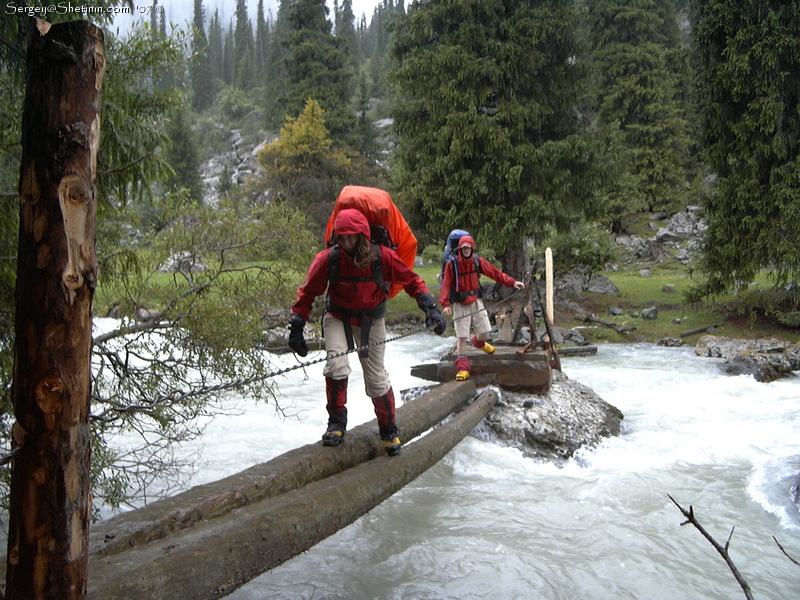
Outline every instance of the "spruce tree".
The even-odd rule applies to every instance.
[[[503,264],[518,276],[524,237],[542,234],[552,227],[565,228],[590,210],[597,174],[593,167],[591,147],[580,137],[575,107],[580,75],[573,35],[575,16],[568,0],[531,1],[523,0],[444,0],[433,3],[411,5],[406,16],[395,16],[393,53],[398,63],[391,76],[401,94],[396,108],[394,132],[399,137],[398,172],[402,200],[415,202],[414,214],[430,233],[441,239],[453,228],[466,228],[478,237],[479,244],[505,254]]]
[[[237,0],[236,13],[236,23],[234,43],[235,56],[233,61],[234,69],[234,85],[242,89],[250,89],[258,85],[255,69],[254,45],[251,25],[248,14],[246,0]]]
[[[213,78],[212,80],[209,46],[205,31],[204,18],[204,9],[202,0],[195,0],[193,17],[194,27],[192,38],[192,55],[190,65],[190,74],[193,92],[192,99],[192,105],[195,110],[200,111],[204,110],[213,104]]]
[[[268,48],[268,57],[266,63],[264,109],[266,126],[271,129],[277,131],[283,123],[286,115],[286,101],[285,90],[287,78],[287,65],[289,53],[288,47],[289,33],[289,15],[291,7],[291,0],[279,0],[278,9],[274,27],[271,33]]]
[[[224,35],[223,56],[222,67],[223,81],[228,85],[234,84],[235,67],[236,63],[233,22],[229,20],[229,23],[226,34]]]
[[[713,191],[705,203],[708,223],[702,267],[708,282],[696,290],[697,295],[720,294],[741,281],[748,282],[763,268],[769,268],[777,283],[797,281],[800,276],[800,237],[796,228],[800,219],[800,43],[800,3],[777,0],[709,0],[694,3],[693,20],[698,68],[698,98],[702,116],[703,138],[706,157],[717,178]]]
[[[682,207],[681,191],[685,189],[687,181],[686,165],[689,143],[687,133],[686,108],[681,101],[681,78],[688,75],[678,69],[686,62],[681,60],[675,13],[670,0],[587,0],[589,38],[597,80],[595,89],[597,118],[601,126],[618,128],[621,145],[619,163],[622,168],[614,188],[610,193],[610,210],[614,220],[623,214],[644,210],[674,210]]]
[[[171,141],[171,147],[169,155],[169,163],[173,170],[173,174],[166,180],[171,192],[183,188],[188,190],[191,200],[198,203],[203,200],[202,189],[202,182],[199,170],[199,159],[197,145],[193,136],[186,110],[179,110],[167,127],[167,131]]]
[[[328,9],[324,0],[297,0],[292,6],[289,15],[289,28],[287,70],[287,83],[283,103],[288,114],[297,115],[302,111],[308,99],[316,99],[325,111],[326,121],[332,137],[339,144],[352,142],[356,116],[350,106],[353,91],[352,84],[353,74],[347,65],[347,58],[343,42],[332,35],[330,22],[327,18]]]
[[[266,64],[268,52],[269,40],[269,25],[264,16],[264,0],[259,0],[257,9],[256,30],[254,45],[255,74],[258,85],[262,85],[266,71]]]
[[[209,23],[208,38],[208,50],[211,76],[216,86],[218,81],[224,81],[223,68],[224,53],[223,48],[223,37],[218,8],[216,9]]]

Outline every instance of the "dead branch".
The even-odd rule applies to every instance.
[[[694,329],[686,331],[680,333],[680,337],[687,337],[696,334],[704,332],[708,332],[713,329],[718,327],[718,324],[713,324],[708,326]]]
[[[597,323],[615,330],[619,333],[625,333],[634,331],[638,328],[634,326],[625,326],[616,324],[599,318],[592,314],[578,314],[576,318],[585,322],[590,322]]]
[[[779,548],[786,557],[793,563],[798,566],[800,566],[800,562],[799,562],[787,553],[787,552],[774,536],[773,535],[773,539],[778,546]]]
[[[749,586],[733,562],[729,554],[728,550],[735,527],[732,528],[724,547],[719,544],[701,525],[694,516],[693,507],[690,505],[688,510],[684,509],[672,496],[668,494],[670,499],[687,519],[681,526],[691,523],[711,544],[723,558],[738,582],[748,600],[754,600]]]

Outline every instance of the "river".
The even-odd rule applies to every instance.
[[[690,349],[640,345],[601,345],[596,356],[563,359],[564,373],[587,385],[625,414],[623,434],[582,452],[562,468],[524,458],[519,451],[468,437],[440,463],[350,526],[228,596],[231,600],[294,599],[440,599],[655,600],[744,598],[744,594],[722,558],[692,525],[680,526],[685,519],[668,495],[685,507],[692,506],[699,521],[721,545],[735,526],[729,553],[757,599],[783,600],[800,596],[800,567],[791,563],[773,541],[773,535],[791,556],[800,561],[800,516],[789,491],[800,468],[800,377],[762,385],[748,376],[729,377],[720,373],[717,360],[696,357]],[[284,374],[278,382],[282,415],[273,404],[231,403],[233,415],[211,421],[202,440],[181,450],[201,457],[191,484],[209,482],[320,438],[325,420],[322,364]],[[408,375],[411,364],[433,360],[455,340],[422,334],[388,344],[387,361],[396,391],[427,384]],[[363,391],[359,366],[351,377],[349,406],[352,425],[373,418],[372,406]],[[282,365],[297,360],[288,354],[278,359]]]

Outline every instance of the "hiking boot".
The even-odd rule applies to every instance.
[[[494,346],[487,342],[486,341],[482,342],[478,340],[476,335],[471,336],[471,342],[473,346],[480,349],[484,352],[488,354],[494,354],[495,350]]]
[[[385,449],[388,456],[395,456],[399,454],[401,450],[402,444],[398,436],[390,440],[382,440]]]
[[[322,441],[324,446],[336,446],[343,443],[344,435],[344,431],[336,430],[331,430],[324,433],[322,437]]]
[[[464,381],[470,378],[470,372],[468,371],[460,370],[462,371],[458,371],[455,377],[456,382],[457,381]]]

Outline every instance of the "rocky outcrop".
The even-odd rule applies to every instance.
[[[701,215],[701,208],[697,206],[688,206],[685,211],[674,214],[664,226],[660,226],[655,222],[667,218],[667,214],[658,213],[651,216],[651,227],[657,229],[656,234],[649,238],[644,238],[640,236],[623,234],[616,237],[616,242],[634,262],[661,262],[666,258],[668,250],[674,253],[674,258],[684,264],[688,264],[692,261],[692,257],[700,250],[704,234],[707,229],[707,222]]]
[[[743,340],[708,335],[703,337],[696,343],[695,355],[725,359],[719,367],[726,373],[732,375],[750,374],[758,381],[769,382],[781,378],[793,376],[795,371],[800,370],[800,343],[793,344],[773,338],[753,340]]]
[[[583,447],[597,445],[603,438],[619,435],[623,416],[622,412],[599,397],[593,390],[578,382],[571,380],[560,371],[554,370],[552,387],[545,394],[519,394],[504,392],[502,398],[473,433],[477,438],[517,448],[527,457],[561,464],[572,457],[577,450]]]

